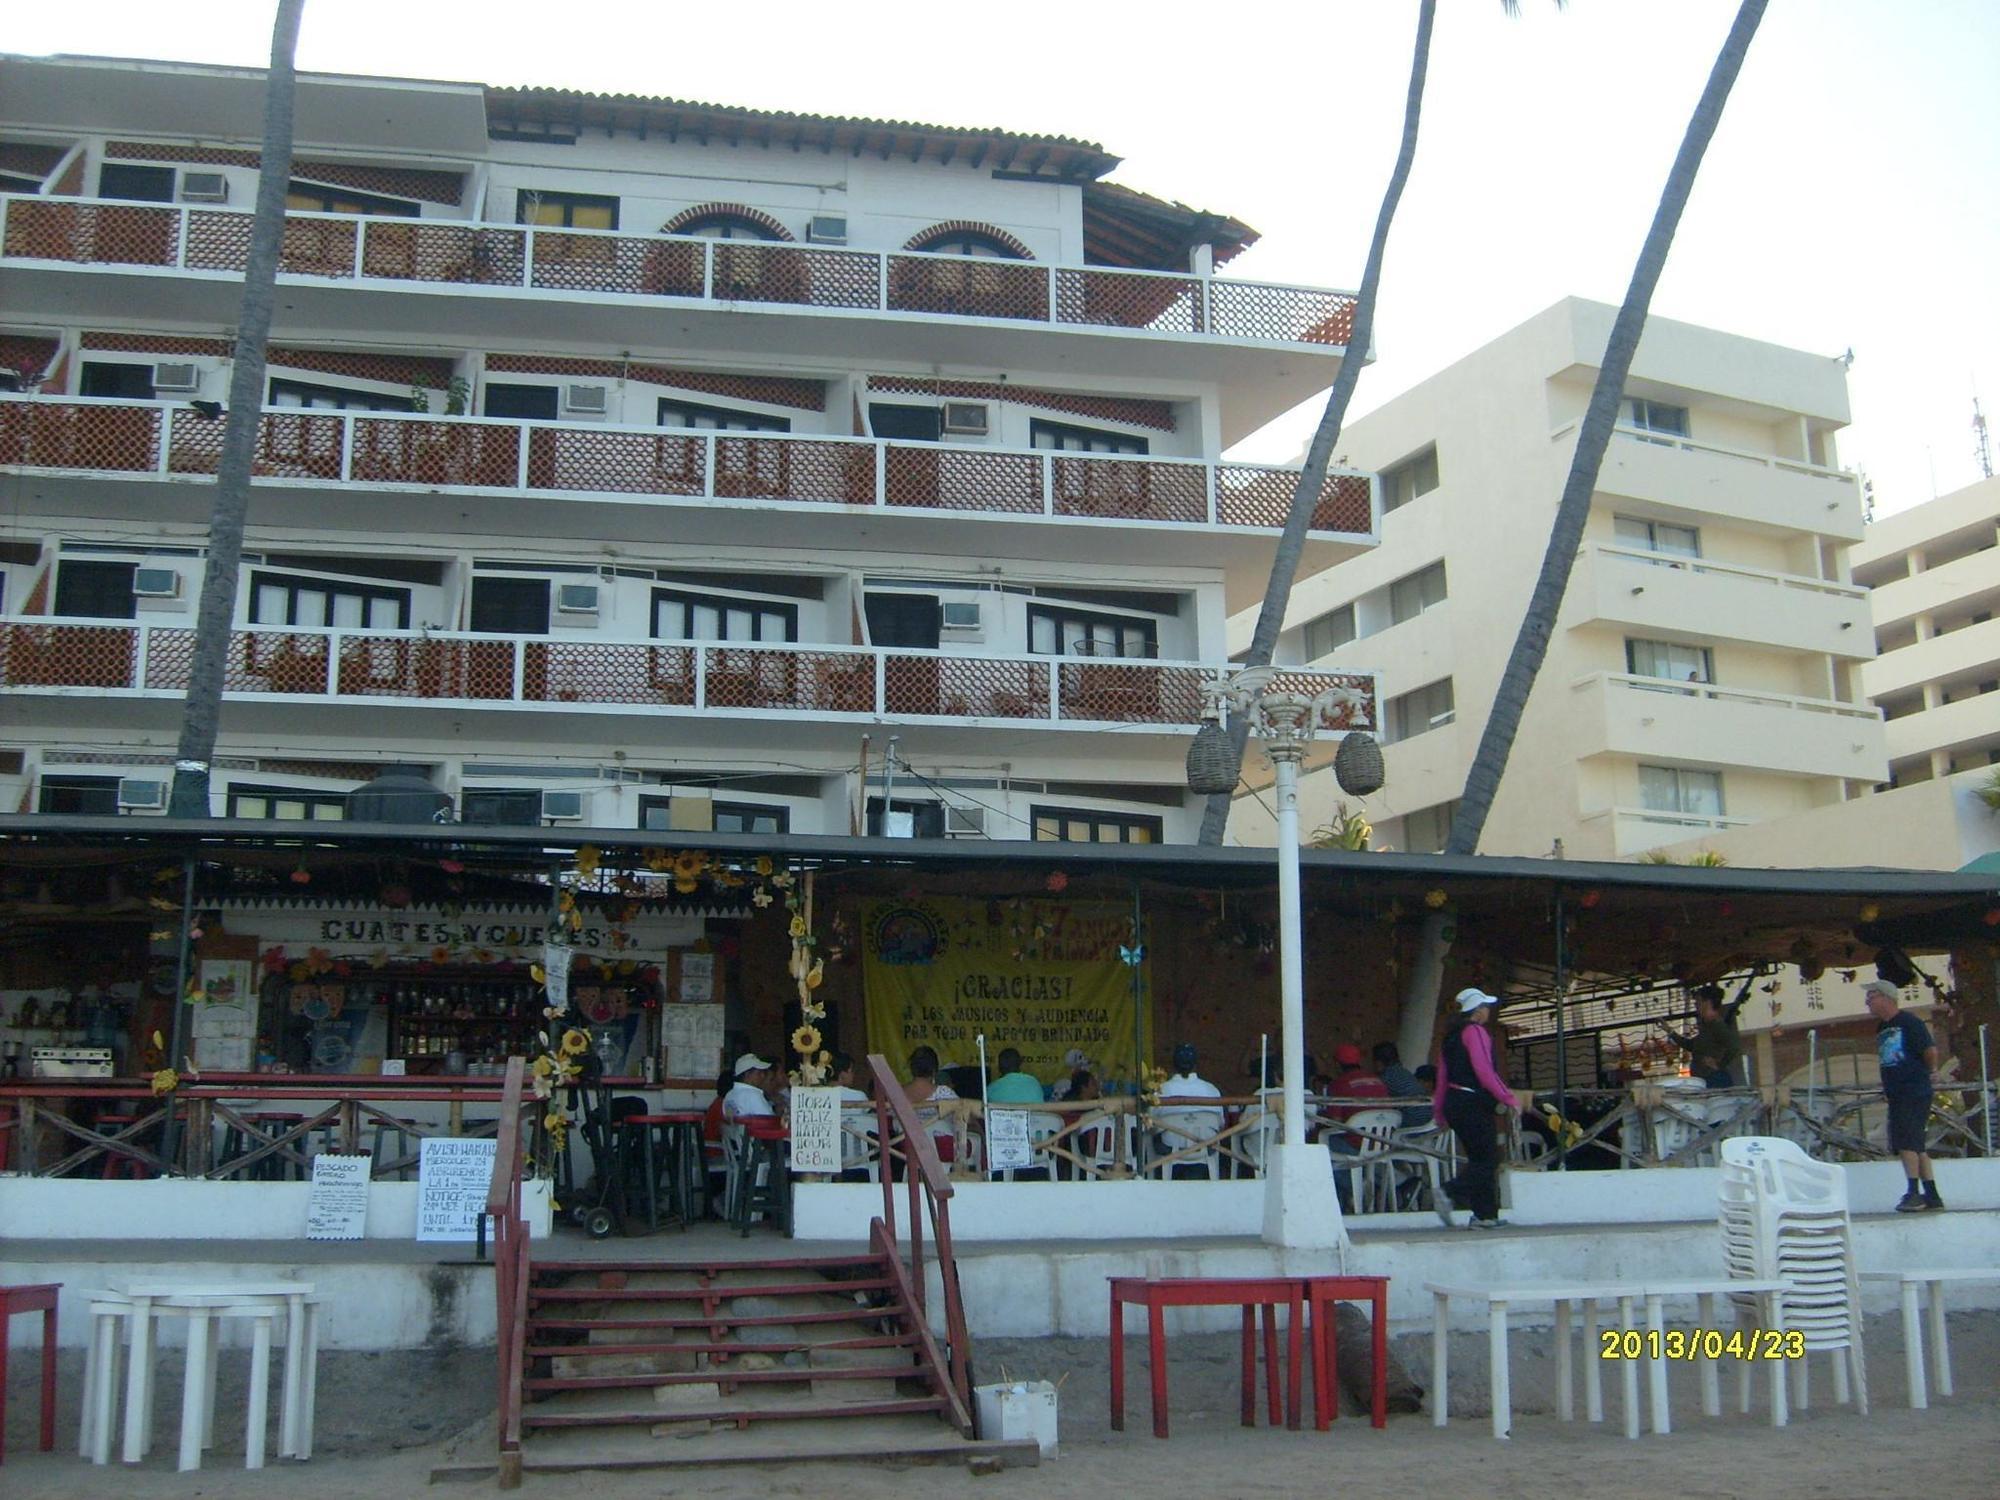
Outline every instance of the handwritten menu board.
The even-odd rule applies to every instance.
[[[486,1204],[498,1143],[493,1139],[452,1139],[426,1138],[422,1143],[419,1170],[419,1196],[416,1241],[474,1241]]]
[[[986,1111],[984,1116],[989,1171],[1031,1168],[1034,1164],[1026,1110],[999,1109]]]
[[[372,1160],[368,1153],[344,1154],[322,1153],[313,1158],[307,1209],[306,1238],[322,1240],[357,1240],[364,1236]]]
[[[721,1071],[724,1035],[723,1005],[675,1004],[661,1007],[662,1038],[667,1051],[666,1065],[668,1077],[712,1079]]]

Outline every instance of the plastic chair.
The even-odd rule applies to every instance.
[[[1204,1122],[1192,1121],[1182,1125],[1180,1115],[1162,1119],[1156,1110],[1151,1125],[1159,1144],[1160,1159],[1150,1164],[1146,1173],[1168,1180],[1183,1173],[1198,1174],[1210,1180],[1219,1180],[1219,1153],[1214,1144],[1215,1130]],[[1187,1151],[1197,1146],[1205,1148],[1170,1161],[1163,1159],[1178,1151]]]
[[[1344,1123],[1346,1129],[1359,1138],[1353,1155],[1345,1160],[1337,1154],[1332,1158],[1336,1172],[1345,1169],[1351,1171],[1352,1199],[1357,1213],[1393,1211],[1395,1207],[1395,1173],[1387,1159],[1401,1125],[1401,1111],[1397,1109],[1363,1109],[1350,1116]]]

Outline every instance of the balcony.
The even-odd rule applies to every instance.
[[[1959,753],[1989,745],[2000,732],[2000,698],[1992,694],[1978,694],[1890,720],[1885,727],[1889,760],[1899,765],[1918,757],[1927,757],[1936,752]]]
[[[1191,734],[1201,721],[1202,689],[1217,671],[1200,663],[960,655],[938,651],[811,645],[778,646],[479,635],[430,631],[374,632],[243,627],[232,632],[223,689],[233,703],[278,705],[283,723],[296,729],[296,705],[311,702],[384,709],[579,712],[709,721],[778,720],[798,725],[902,722],[958,726],[988,734],[995,728],[1105,731],[1150,726],[1169,736]],[[196,635],[188,625],[0,618],[0,693],[98,700],[180,698],[186,691]],[[1289,671],[1279,675],[1291,690],[1314,695],[1337,683],[1366,696],[1365,722],[1375,722],[1376,682],[1369,674]],[[833,733],[844,744],[852,735],[844,726]]]
[[[1986,619],[1885,653],[1866,665],[1862,672],[1863,688],[1872,700],[1890,699],[1933,682],[1957,686],[2000,678],[2000,621]]]
[[[1354,296],[1348,292],[1167,273],[928,254],[474,222],[288,213],[279,269],[289,311],[304,324],[390,327],[409,334],[487,334],[633,347],[635,308],[657,316],[640,325],[648,343],[734,352],[762,348],[847,362],[888,358],[1026,369],[1051,362],[1048,330],[1084,336],[1058,355],[1068,370],[1157,375],[1162,356],[1236,391],[1223,438],[1231,442],[1331,382],[1351,332]],[[160,278],[174,284],[176,309],[189,318],[234,324],[253,216],[225,209],[0,194],[0,266],[22,276],[11,302],[78,316],[158,313]],[[117,275],[78,279],[76,267]]]
[[[1851,541],[1860,540],[1863,525],[1858,481],[1850,472],[1795,460],[1718,446],[1671,435],[1620,427],[1613,432],[1597,482],[1599,495],[1632,498],[1688,517],[1696,525],[1705,517],[1717,517],[1758,529],[1804,532]],[[1553,441],[1574,437],[1575,423],[1553,432]]]
[[[1976,552],[1877,586],[1870,591],[1870,605],[1877,630],[1886,631],[1927,614],[1951,614],[2000,593],[2000,546]]]
[[[1573,681],[1571,738],[1576,758],[1607,753],[1631,756],[1656,763],[1735,767],[1793,776],[1830,776],[1866,781],[1883,780],[1887,758],[1883,724],[1876,708],[1835,701],[1622,674],[1595,673]]]
[[[1623,857],[1752,824],[1754,819],[1619,806],[1585,814],[1579,819],[1587,830],[1608,832],[1611,842],[1610,853]]]
[[[1611,623],[1633,633],[1721,640],[1862,659],[1874,651],[1867,590],[1855,586],[1747,566],[1598,543],[1583,548],[1569,592],[1576,623]]]
[[[373,413],[265,411],[252,464],[259,487],[300,492],[296,521],[397,534],[454,519],[463,505],[441,497],[482,494],[527,501],[512,518],[498,505],[486,512],[492,530],[514,523],[530,536],[547,531],[550,500],[571,504],[564,535],[610,541],[743,544],[746,511],[783,511],[784,542],[799,547],[994,553],[1029,560],[1073,559],[1117,528],[1116,556],[1133,564],[1221,566],[1231,609],[1262,595],[1272,535],[1282,527],[1298,471],[1260,465],[808,436],[700,433],[677,429]],[[73,475],[97,481],[67,495],[45,490],[36,505],[57,514],[131,515],[205,525],[225,424],[187,406],[80,398],[0,397],[0,469]],[[1308,566],[1324,567],[1371,546],[1379,503],[1374,475],[1340,470],[1327,476],[1306,549]],[[966,522],[1002,527],[1005,534],[968,534]],[[857,517],[892,518],[890,536]]]

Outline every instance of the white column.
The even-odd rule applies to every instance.
[[[1277,815],[1281,993],[1281,1050],[1283,1074],[1283,1144],[1288,1148],[1304,1148],[1305,1136],[1302,945],[1299,858],[1298,799],[1299,746],[1273,744],[1270,753],[1274,768]]]

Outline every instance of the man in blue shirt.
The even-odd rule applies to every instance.
[[[1022,1071],[1022,1058],[1017,1048],[1009,1047],[1001,1051],[998,1058],[998,1075],[988,1084],[987,1101],[994,1104],[1009,1104],[1042,1103],[1045,1099],[1044,1087],[1035,1076]]]
[[[1907,1181],[1906,1193],[1896,1206],[1898,1213],[1941,1211],[1944,1207],[1934,1182],[1932,1161],[1927,1151],[1927,1124],[1933,1096],[1932,1077],[1939,1055],[1930,1031],[1921,1019],[1900,1007],[1900,993],[1891,983],[1878,979],[1865,986],[1866,1006],[1877,1022],[1877,1046],[1882,1085],[1887,1102],[1889,1144],[1902,1161]]]

